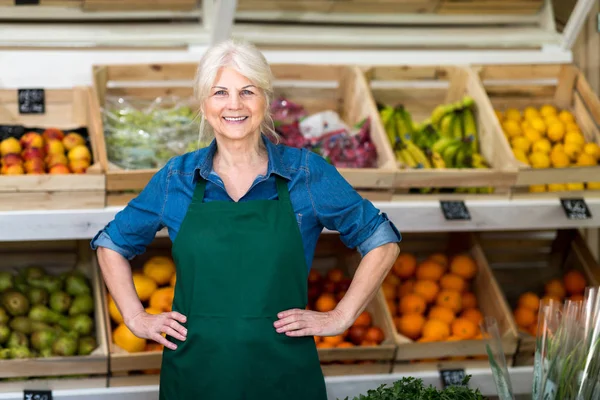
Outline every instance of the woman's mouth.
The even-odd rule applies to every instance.
[[[224,120],[230,123],[239,123],[245,121],[248,117],[246,116],[242,116],[244,117],[223,117]]]

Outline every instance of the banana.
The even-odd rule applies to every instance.
[[[400,110],[400,114],[404,123],[404,125],[408,133],[412,135],[414,131],[414,123],[411,115],[404,107]]]
[[[431,150],[435,153],[443,154],[444,150],[449,146],[458,142],[455,139],[446,137],[442,137],[442,138],[438,140],[431,146]]]
[[[485,160],[481,154],[479,153],[473,153],[471,156],[472,160],[472,164],[473,168],[479,168],[484,169],[489,168]]]
[[[411,168],[418,168],[419,166],[418,162],[413,158],[410,152],[409,153],[406,147],[405,147],[400,150],[400,152],[407,165]]]
[[[461,143],[457,142],[456,142],[445,148],[445,149],[442,154],[443,159],[445,163],[448,168],[454,168],[455,166],[455,157],[457,153],[461,147]]]
[[[463,120],[463,126],[465,138],[472,135],[473,139],[471,143],[471,148],[473,152],[478,151],[479,143],[478,136],[477,127],[473,112],[470,108],[466,108],[463,112],[462,118]]]
[[[431,155],[431,160],[433,167],[437,169],[441,169],[446,168],[446,165],[440,153],[433,151]]]
[[[380,112],[380,116],[383,124],[385,125],[383,126],[387,125],[392,116],[394,112],[393,108],[389,106],[385,106]]]
[[[444,116],[441,121],[439,125],[439,129],[441,136],[451,138],[452,136],[452,127],[455,117],[454,113],[449,113]]]
[[[437,125],[440,121],[449,111],[448,106],[443,104],[436,106],[431,115],[431,122],[435,125]]]
[[[453,128],[453,137],[456,139],[460,139],[464,137],[463,133],[462,118],[462,112],[460,113],[456,113]]]
[[[405,139],[404,143],[408,152],[409,152],[414,160],[425,168],[433,168],[429,160],[423,151],[411,140]]]

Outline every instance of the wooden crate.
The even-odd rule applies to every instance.
[[[479,14],[483,15],[492,14],[525,15],[537,14],[542,8],[544,4],[544,0],[441,0],[436,12],[439,14]]]
[[[380,361],[378,362],[364,362],[356,364],[344,364],[337,362],[322,364],[321,367],[325,377],[332,376],[364,375],[371,375],[390,374],[392,366],[391,362],[384,362]]]
[[[140,11],[147,10],[151,11],[164,10],[189,11],[196,9],[198,5],[198,0],[83,0],[83,9],[86,11]]]
[[[591,141],[600,144],[600,101],[589,85],[583,74],[576,66],[569,64],[527,64],[523,65],[492,65],[474,66],[494,108],[501,111],[511,108],[523,109],[528,106],[540,107],[545,104],[550,104],[560,109],[565,109],[572,112],[587,141]],[[600,166],[536,169],[530,167],[516,160],[512,152],[502,152],[499,157],[508,157],[501,162],[513,165],[519,169],[513,195],[518,196],[524,194],[528,197],[551,197],[562,196],[561,192],[545,193],[528,193],[528,185],[600,181]],[[572,196],[587,195],[600,195],[600,191],[587,190],[583,192],[568,192]],[[488,122],[497,129],[502,129],[498,119],[494,117]],[[508,146],[508,140],[502,135],[504,146]]]
[[[516,308],[519,296],[528,291],[537,293],[540,297],[544,295],[544,284],[553,279],[562,279],[563,274],[570,269],[575,269],[583,273],[587,279],[589,286],[598,286],[600,281],[600,267],[592,255],[584,239],[577,230],[557,230],[559,231],[515,232],[492,232],[480,234],[480,242],[496,278],[512,310]],[[519,347],[515,357],[515,365],[533,365],[535,346],[535,337],[519,328]]]
[[[445,359],[433,359],[429,360],[425,359],[408,362],[396,362],[393,366],[392,373],[412,374],[416,371],[420,373],[433,372],[444,370],[450,370],[461,369],[465,370],[472,369],[490,369],[490,365],[486,355],[476,358],[458,357],[449,357]],[[506,361],[507,367],[513,366],[513,358],[507,358]]]
[[[274,86],[276,96],[282,95],[305,106],[310,113],[331,109],[340,113],[342,119],[353,125],[368,116],[374,122],[377,117],[376,107],[370,96],[366,82],[358,69],[353,67],[273,64],[271,68],[276,79]],[[101,108],[107,95],[128,96],[146,99],[153,99],[159,96],[171,95],[191,97],[193,93],[193,79],[197,65],[192,63],[171,64],[115,65],[94,66],[94,78],[95,90]],[[379,155],[379,168],[339,168],[340,173],[366,197],[377,200],[390,199],[395,169],[393,154],[378,124],[372,123],[371,128],[371,136]],[[130,192],[142,190],[157,170],[125,170],[113,165],[108,160],[102,135],[100,154],[100,160],[106,172],[107,205],[123,205],[135,195]],[[148,82],[153,87],[139,87],[142,82]]]
[[[47,6],[56,7],[61,7],[78,8],[82,6],[83,0],[39,0],[39,4],[34,5],[43,7]],[[16,4],[15,0],[0,0],[0,6],[11,6],[20,7],[21,5]]]
[[[465,95],[471,96],[475,101],[475,116],[478,128],[481,153],[490,165],[490,169],[459,169],[455,168],[435,169],[400,169],[394,180],[395,195],[393,200],[402,200],[405,196],[424,198],[484,197],[488,199],[491,195],[508,198],[510,188],[516,180],[516,170],[514,166],[506,165],[505,160],[511,153],[510,147],[505,142],[501,129],[488,123],[495,118],[493,110],[475,73],[465,68],[448,66],[375,66],[365,71],[375,101],[389,105],[404,104],[415,122],[421,122],[428,118],[437,105],[458,101]],[[493,194],[479,194],[451,193],[431,195],[409,194],[409,188],[434,188],[443,193],[445,188],[462,188],[493,187]],[[378,118],[379,130],[385,131],[380,118]]]
[[[94,106],[90,87],[75,87],[71,89],[45,89],[45,106],[46,110],[44,114],[19,114],[17,90],[0,89],[0,125],[22,125],[33,128],[56,128],[68,130],[83,127],[87,128],[92,157],[92,163],[85,174],[53,175],[48,174],[38,175],[0,175],[0,210],[59,209],[102,208],[105,204],[104,196],[105,180],[99,160],[99,145],[97,141],[101,135],[97,125],[98,111]]]
[[[254,0],[238,0],[237,5],[237,11],[272,11],[326,13],[348,13],[352,14],[361,13],[393,13],[400,14],[423,13],[430,13],[434,12],[440,0],[375,0],[371,1],[361,0]]]
[[[59,274],[74,268],[84,273],[88,278],[92,287],[95,305],[94,318],[97,347],[90,355],[84,356],[38,358],[2,360],[0,371],[0,378],[32,378],[12,381],[2,380],[0,384],[0,392],[10,392],[23,389],[48,388],[54,390],[70,387],[105,387],[108,370],[108,355],[107,332],[104,317],[104,308],[102,300],[102,291],[99,272],[92,261],[88,243],[84,241],[34,242],[9,242],[0,244],[0,269],[13,271],[34,265],[43,267],[49,274]],[[74,376],[87,375],[78,379]],[[74,377],[64,380],[65,376]]]
[[[512,317],[510,309],[495,279],[482,249],[475,235],[470,233],[454,232],[445,233],[407,234],[403,240],[402,251],[414,254],[419,262],[434,253],[441,252],[449,256],[466,252],[476,261],[478,268],[477,274],[472,282],[472,290],[478,300],[478,307],[484,316],[494,317],[497,321],[505,355],[510,356],[515,354],[517,347],[517,329]],[[438,363],[454,357],[474,357],[486,355],[485,340],[468,340],[418,343],[400,334],[394,329],[395,338],[398,349],[396,353],[396,363],[405,364],[405,361],[437,359]],[[392,319],[389,308],[386,310]]]

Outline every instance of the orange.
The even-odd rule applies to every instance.
[[[429,319],[436,319],[446,323],[450,325],[455,318],[455,315],[453,311],[448,308],[437,306],[435,306],[430,309],[428,316]]]
[[[450,335],[450,329],[448,325],[444,322],[434,319],[429,319],[423,327],[423,338],[430,339],[434,341],[439,341],[446,340]]]
[[[321,337],[317,336],[314,336],[314,340],[316,344],[318,344],[322,341]]]
[[[525,328],[536,322],[535,321],[535,313],[531,310],[527,308],[522,307],[518,307],[514,312],[515,321],[519,327]]]
[[[454,274],[447,274],[441,277],[440,286],[442,289],[453,290],[460,292],[462,292],[467,288],[466,282],[461,276]]]
[[[521,307],[527,308],[533,311],[537,311],[539,308],[540,299],[539,298],[535,293],[531,292],[527,292],[522,294],[519,298],[518,302],[518,306]]]
[[[383,283],[387,283],[396,287],[399,285],[400,285],[401,281],[399,277],[392,273],[388,273]]]
[[[457,336],[453,336],[455,335],[449,337],[445,340],[450,341],[457,341],[464,340],[461,337]]]
[[[386,300],[388,307],[389,310],[391,315],[394,316],[398,314],[398,307],[396,301],[390,300]]]
[[[152,294],[157,288],[157,283],[151,278],[145,275],[138,273],[133,273],[133,280],[136,292],[138,296],[141,301],[148,301]]]
[[[465,309],[476,308],[478,303],[477,300],[476,296],[471,292],[467,292],[462,294],[462,308]]]
[[[159,309],[151,307],[147,307],[146,309],[145,307],[145,312],[152,315],[157,315],[162,313],[164,311],[161,309]]]
[[[382,283],[382,288],[384,295],[387,300],[395,300],[397,295],[397,291],[396,286],[386,282]]]
[[[433,281],[427,280],[417,280],[415,284],[413,289],[413,293],[418,295],[422,297],[428,303],[432,303],[436,298],[438,294],[440,289],[437,283]]]
[[[394,273],[399,277],[404,279],[412,277],[415,271],[417,264],[417,259],[413,254],[409,253],[401,253],[396,260],[392,268]]]
[[[335,298],[332,294],[327,293],[320,295],[315,304],[315,307],[316,311],[322,312],[326,312],[331,311],[335,308],[337,304]]]
[[[341,269],[337,268],[331,268],[327,273],[327,278],[330,282],[339,283],[344,277],[344,273]]]
[[[165,287],[159,288],[151,295],[149,303],[151,308],[159,309],[166,312],[172,310],[172,304],[174,296],[174,288],[169,286]]]
[[[439,293],[436,303],[439,306],[445,307],[450,309],[457,314],[462,308],[462,300],[461,293],[456,291],[448,290],[444,290]]]
[[[470,339],[474,337],[477,333],[477,327],[475,323],[468,319],[460,317],[454,320],[451,326],[452,335],[459,337],[463,339]]]
[[[427,258],[439,264],[446,270],[448,266],[448,258],[445,254],[441,253],[434,253]]]
[[[322,342],[325,343],[331,344],[332,346],[336,346],[343,342],[344,340],[344,336],[342,335],[338,335],[334,336],[326,336],[322,337]]]
[[[587,285],[587,282],[585,278],[582,273],[576,270],[570,270],[565,274],[563,278],[564,286],[568,294],[572,295],[577,294],[583,294]]]
[[[480,322],[484,319],[483,315],[480,310],[473,308],[469,308],[471,309],[466,309],[462,312],[461,317],[461,318],[466,319],[471,321],[477,326],[479,326]]]
[[[147,343],[144,351],[162,351],[164,347],[163,345],[155,342],[150,342],[152,343]]]
[[[401,315],[408,314],[416,313],[423,314],[426,309],[426,302],[423,298],[418,295],[414,294],[409,294],[401,298],[399,305]]]
[[[569,297],[571,298],[568,298],[572,301],[582,301],[584,300],[584,296],[580,294],[576,294]]]
[[[349,348],[354,347],[354,344],[346,341],[340,343],[335,347],[340,348]]]
[[[379,345],[385,338],[385,336],[382,330],[378,327],[370,327],[367,331],[365,335],[364,340],[374,342]]]
[[[562,299],[555,295],[550,294],[542,297],[540,301],[546,304],[547,303],[551,302],[549,301],[554,301],[558,303],[562,303]],[[535,310],[533,311],[538,311],[536,310]]]
[[[360,343],[360,346],[376,346],[379,344],[373,341],[365,340]]]
[[[477,264],[471,256],[467,254],[461,254],[463,255],[458,255],[453,258],[450,264],[450,272],[459,276],[467,280],[472,279],[476,276],[477,270]]]
[[[113,341],[116,345],[130,353],[141,352],[145,350],[147,344],[146,340],[138,337],[134,335],[124,323],[121,323],[113,332]]]
[[[416,278],[419,280],[431,280],[436,282],[440,280],[440,279],[444,273],[444,268],[439,264],[433,261],[429,260],[425,260],[417,266],[416,273]]]
[[[316,345],[317,348],[324,348],[322,349],[329,348],[333,348],[336,346],[328,342],[322,341],[318,343]]]
[[[143,268],[143,273],[148,277],[154,280],[159,286],[168,284],[175,273],[175,265],[172,259],[168,257],[160,256],[154,256],[144,263]]]
[[[538,326],[537,322],[535,323],[534,323],[527,328],[528,333],[529,333],[533,336],[537,337],[537,330]]]
[[[546,284],[545,287],[546,294],[552,294],[562,299],[566,296],[566,291],[561,280],[559,279],[553,279]]]
[[[422,330],[426,320],[421,314],[414,313],[412,314],[407,314],[401,317],[396,320],[396,327],[399,333],[409,338],[414,340],[418,339],[421,335]]]
[[[367,311],[363,311],[357,318],[354,323],[353,325],[356,326],[361,326],[368,327],[372,324],[372,319],[371,314]]]
[[[421,338],[417,340],[417,342],[424,343],[433,342],[437,341],[437,340],[433,338],[421,337]]]
[[[175,287],[176,285],[176,278],[177,278],[176,274],[173,274],[173,275],[170,281],[170,286]]]
[[[114,300],[110,294],[109,293],[107,297],[108,299],[108,304],[109,314],[114,322],[118,324],[120,324],[124,322],[123,318]]]
[[[415,281],[411,279],[404,282],[399,285],[398,290],[398,298],[401,298],[408,294],[411,294],[413,290],[415,283]]]

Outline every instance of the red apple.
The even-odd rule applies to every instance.
[[[24,174],[24,170],[21,164],[17,165],[4,166],[0,169],[0,173],[6,175],[20,175]]]
[[[68,153],[68,158],[70,161],[77,160],[84,160],[88,161],[88,164],[91,160],[91,155],[88,149],[85,145],[78,145],[70,150]]]
[[[60,164],[67,165],[68,163],[67,157],[63,154],[50,154],[45,159],[47,167],[50,168],[58,164]]]
[[[53,166],[49,171],[50,174],[70,174],[70,170],[69,169],[66,165],[62,164],[58,164],[58,165]]]
[[[62,141],[65,148],[68,151],[80,145],[85,145],[85,139],[80,135],[76,133],[68,133],[63,139]]]
[[[43,136],[46,141],[53,140],[57,140],[62,141],[64,137],[65,136],[63,131],[59,129],[53,128],[48,128],[43,132]]]
[[[63,147],[62,141],[53,139],[46,141],[45,150],[47,155],[56,154],[64,154],[65,152],[64,145]]]
[[[45,172],[45,165],[44,161],[40,158],[32,158],[34,159],[30,159],[25,162],[25,171],[29,174],[44,174]]]
[[[21,137],[20,142],[21,146],[25,149],[30,148],[43,148],[44,144],[44,140],[42,136],[38,133],[34,132],[27,132]]]
[[[69,163],[69,167],[72,173],[80,174],[85,173],[90,164],[89,163],[88,161],[84,160],[71,160]]]
[[[1,164],[4,166],[21,165],[22,165],[23,161],[19,155],[17,154],[8,154],[4,156],[3,155]]]
[[[27,148],[23,151],[21,155],[24,160],[26,161],[32,159],[43,159],[45,154],[43,149],[41,148],[31,147],[33,148]]]

